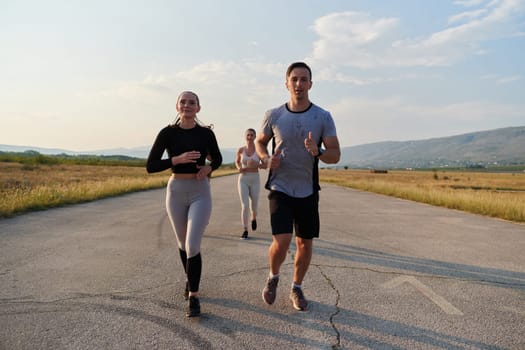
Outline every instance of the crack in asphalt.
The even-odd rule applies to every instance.
[[[339,331],[334,321],[334,317],[338,315],[341,310],[339,306],[340,295],[339,291],[332,282],[330,278],[327,276],[319,265],[314,265],[318,269],[321,274],[326,280],[331,288],[335,291],[336,295],[335,305],[336,311],[330,315],[329,319],[331,327],[333,328],[336,334],[336,343],[332,345],[332,350],[340,349],[341,345],[341,339],[340,341],[341,336]]]
[[[481,279],[476,279],[460,278],[440,275],[436,275],[416,273],[410,273],[398,271],[389,271],[374,269],[366,267],[315,264],[311,264],[319,269],[324,278],[328,280],[331,287],[338,293],[337,290],[329,278],[324,273],[320,268],[331,268],[348,269],[368,271],[387,275],[420,277],[438,279],[480,283],[500,286],[503,287],[523,287],[523,284],[517,284],[493,281],[489,281]],[[170,282],[164,284],[133,290],[117,290],[101,293],[75,293],[71,296],[67,296],[63,298],[47,300],[36,300],[29,296],[24,296],[17,298],[0,298],[0,304],[32,302],[43,303],[50,303],[78,299],[90,298],[139,293],[143,293],[162,288],[172,286],[177,283]],[[265,266],[263,267],[253,268],[235,271],[230,273],[213,276],[217,278],[231,277],[240,274],[256,271],[269,268]],[[293,265],[293,261],[282,265],[283,266]],[[292,261],[294,260],[294,254],[289,251]]]
[[[350,266],[334,265],[328,265],[318,264],[314,266],[319,266],[331,268],[350,269],[368,271],[388,275],[422,277],[436,279],[451,280],[455,281],[472,282],[480,283],[498,286],[503,287],[518,287],[523,288],[525,285],[521,283],[513,283],[497,281],[490,280],[479,278],[464,278],[434,274],[422,273],[415,273],[404,271],[394,271],[380,270],[367,267]]]
[[[523,286],[522,284],[517,284],[479,279],[454,277],[454,276],[439,275],[401,271],[376,269],[364,266],[346,265],[314,264],[310,265],[316,268],[335,294],[335,310],[329,314],[329,323],[335,334],[335,341],[330,345],[332,350],[341,350],[341,333],[336,322],[336,318],[342,310],[340,306],[341,293],[324,269],[347,269],[364,271],[368,271],[384,275],[421,277],[425,278],[460,281],[475,283],[481,283],[504,287]],[[171,282],[134,290],[115,290],[102,293],[79,293],[52,300],[36,300],[29,296],[24,296],[17,298],[0,298],[0,306],[11,304],[52,304],[66,302],[75,303],[76,300],[105,297],[117,301],[125,301],[131,299],[136,301],[140,299],[132,295],[136,293],[146,293],[153,290],[172,286],[178,282]],[[120,305],[112,305],[92,304],[86,303],[95,309],[99,308],[109,311],[117,312],[156,323],[172,331],[179,325],[173,322],[157,316],[148,314],[143,311]],[[265,264],[264,266],[234,271],[225,274],[217,275],[211,278],[220,278],[229,277],[261,270],[269,268]],[[155,304],[161,308],[178,309],[176,305],[165,301],[153,300],[146,298],[140,300]],[[294,265],[295,257],[295,252],[290,249],[288,251],[288,261],[283,263],[282,266],[287,266]],[[197,336],[193,335],[188,338],[193,343],[198,343]]]
[[[339,291],[332,282],[330,278],[326,275],[322,269],[322,265],[311,264],[311,266],[315,266],[319,271],[336,294],[335,307],[335,312],[330,315],[329,320],[330,324],[336,335],[336,343],[331,346],[332,350],[337,350],[341,348],[341,335],[334,321],[334,317],[338,315],[341,310],[339,306],[340,295]],[[295,256],[293,252],[289,248],[288,252],[292,260],[295,261]]]

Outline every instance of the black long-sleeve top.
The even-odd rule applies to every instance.
[[[160,131],[150,151],[147,161],[146,169],[148,173],[159,172],[171,168],[173,173],[197,173],[199,170],[196,165],[204,166],[208,155],[210,155],[211,161],[210,165],[213,170],[217,169],[222,163],[222,157],[214,133],[210,128],[197,125],[190,129],[184,129],[177,126],[167,126]],[[171,158],[189,151],[199,151],[201,155],[196,163],[188,163],[172,165]],[[168,155],[168,159],[162,159],[165,150]]]

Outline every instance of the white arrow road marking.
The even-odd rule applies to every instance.
[[[444,311],[446,313],[450,315],[463,315],[463,313],[442,297],[434,292],[428,287],[412,276],[399,276],[383,284],[383,287],[391,289],[399,286],[404,283],[409,283],[425,296],[428,298]]]

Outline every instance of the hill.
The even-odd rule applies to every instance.
[[[413,141],[391,141],[374,143],[342,148],[342,157],[339,165],[364,168],[368,167],[375,168],[407,168],[456,167],[525,164],[525,126],[476,132],[447,137]]]

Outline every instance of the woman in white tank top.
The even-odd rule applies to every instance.
[[[235,162],[240,174],[238,178],[238,190],[241,203],[241,220],[244,230],[241,237],[243,239],[248,239],[248,222],[251,217],[251,230],[256,231],[257,225],[256,218],[257,214],[260,186],[258,169],[264,168],[256,152],[254,142],[256,134],[255,130],[250,128],[246,130],[245,135],[246,145],[238,149]]]

